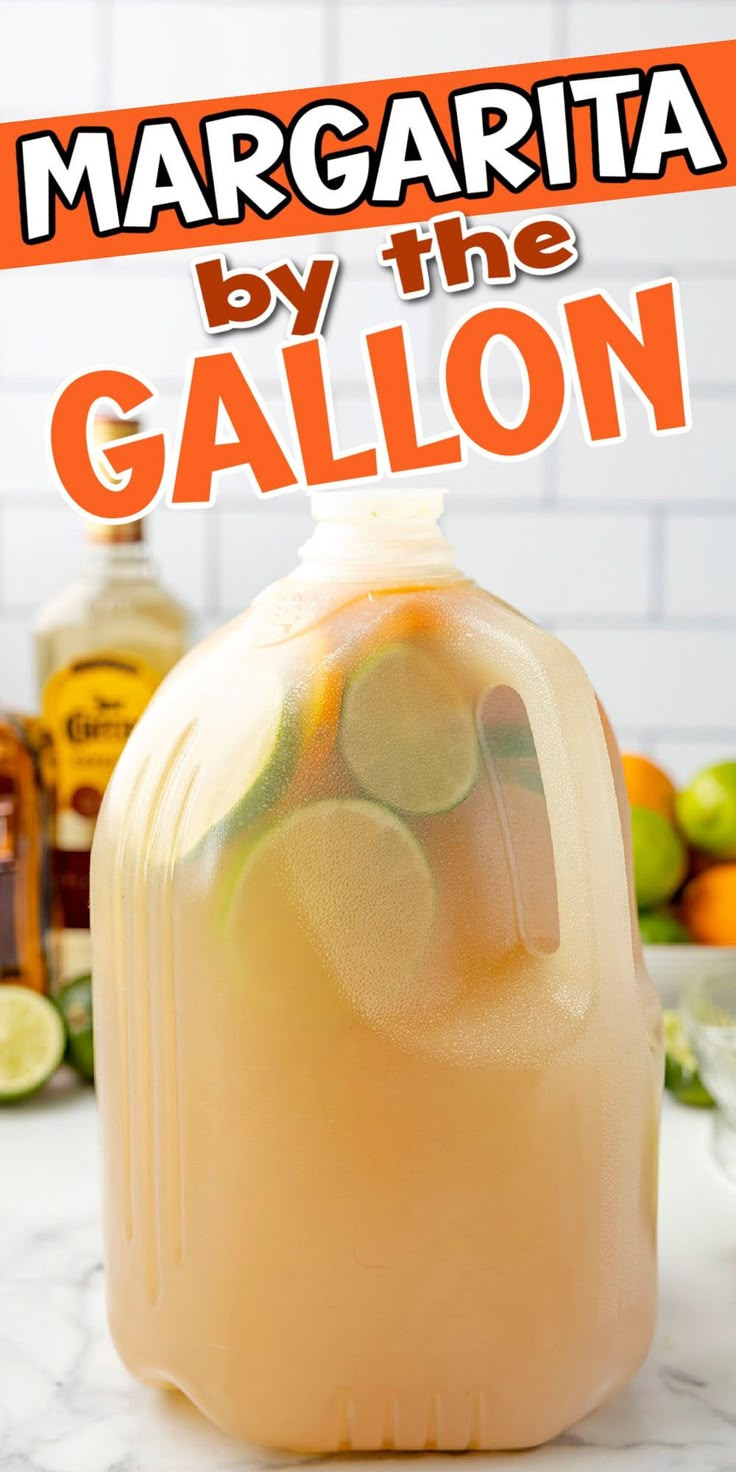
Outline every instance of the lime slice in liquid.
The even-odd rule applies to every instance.
[[[187,817],[184,839],[185,852],[192,852],[213,835],[221,845],[252,824],[278,800],[290,780],[298,747],[299,725],[297,713],[289,708],[281,681],[277,676],[265,677],[259,672],[248,685],[233,691],[230,708],[225,715],[220,704],[218,718],[206,717],[201,720],[197,733],[198,748],[191,755],[206,776],[196,786]]]
[[[230,890],[225,929],[242,963],[245,981],[257,966],[256,956],[268,958],[270,949],[277,949],[282,976],[300,975],[307,954],[317,958],[321,975],[354,1009],[376,1021],[425,1005],[418,982],[431,936],[436,904],[433,878],[422,845],[401,818],[385,807],[364,799],[324,799],[297,808],[246,845],[242,866]]]
[[[368,795],[410,816],[429,815],[448,811],[462,802],[475,784],[479,770],[479,748],[473,712],[469,701],[438,658],[415,644],[403,642],[383,647],[364,662],[351,677],[344,696],[339,735],[342,754],[355,780]]]

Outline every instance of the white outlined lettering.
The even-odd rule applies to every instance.
[[[549,191],[574,187],[584,131],[574,125],[583,107],[589,109],[591,170],[599,184],[662,178],[671,160],[681,158],[691,175],[707,174],[726,167],[725,156],[686,67],[677,64],[556,76],[532,84],[529,90],[492,80],[453,90],[447,98],[450,121],[440,120],[429,97],[419,89],[392,93],[385,99],[376,141],[372,143],[371,121],[352,103],[338,96],[306,102],[288,121],[262,109],[234,110],[203,116],[199,123],[203,160],[200,167],[175,118],[143,118],[123,184],[112,129],[77,127],[65,147],[49,128],[19,136],[16,147],[21,232],[26,245],[49,241],[56,234],[58,205],[71,212],[86,204],[93,233],[99,236],[153,232],[161,211],[174,210],[183,228],[243,222],[249,212],[268,221],[295,199],[317,216],[337,217],[363,206],[382,210],[402,206],[410,189],[437,203],[492,198],[497,185],[516,195],[540,177]],[[630,138],[625,100],[635,99],[636,117]],[[522,150],[529,140],[538,147],[539,165]]]

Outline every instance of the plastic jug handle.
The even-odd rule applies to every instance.
[[[605,737],[592,686],[579,661],[564,644],[501,605],[495,605],[492,625],[485,616],[479,638],[489,647],[499,684],[507,684],[522,699],[534,740],[548,814],[557,886],[560,945],[555,954],[558,962],[576,967],[587,964],[596,971],[619,955],[631,959],[631,927],[626,868],[619,812]]]

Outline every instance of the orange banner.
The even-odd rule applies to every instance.
[[[420,220],[447,210],[483,215],[736,184],[736,40],[706,44],[371,82],[0,125],[0,267],[10,267],[287,237]]]

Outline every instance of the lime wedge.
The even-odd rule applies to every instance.
[[[344,697],[339,736],[342,754],[355,779],[367,794],[409,815],[431,815],[450,810],[463,801],[474,785],[479,771],[479,753],[474,717],[468,701],[440,661],[415,643],[401,642],[384,647],[361,664],[349,681]]]
[[[55,1006],[45,997],[24,987],[2,984],[0,988],[0,1103],[16,1102],[37,1092],[55,1072],[63,1058],[66,1041],[63,1021]]]
[[[246,983],[257,986],[264,968],[275,971],[278,988],[290,987],[294,978],[319,975],[319,985],[339,994],[355,1009],[375,1020],[416,1008],[418,980],[434,923],[435,888],[423,847],[405,823],[390,810],[363,799],[324,799],[295,809],[246,846],[242,866],[231,890],[225,926]],[[296,991],[306,1012],[310,1006],[303,986]]]

